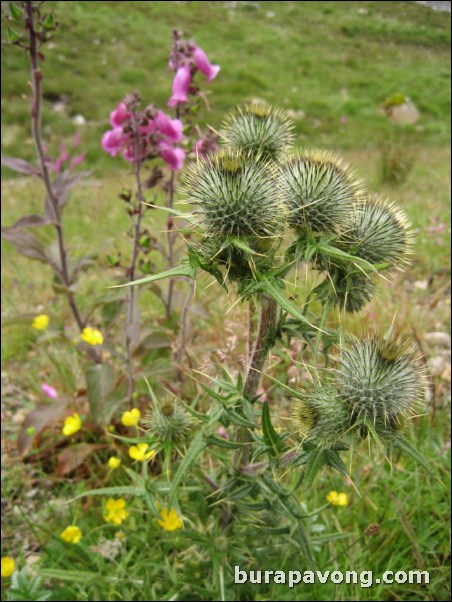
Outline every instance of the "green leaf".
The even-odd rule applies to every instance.
[[[341,473],[345,476],[349,476],[345,465],[338,452],[332,449],[327,449],[329,450],[325,450],[325,456],[326,464]]]
[[[242,448],[244,444],[236,442],[231,442],[223,438],[213,435],[206,437],[205,440],[207,445],[214,445],[225,448],[232,449]]]
[[[144,487],[130,486],[113,486],[109,487],[101,488],[91,490],[84,492],[67,501],[72,502],[85,497],[98,496],[122,496],[126,495],[137,496],[141,496],[145,495],[146,491]]]
[[[10,15],[12,19],[17,20],[21,19],[23,15],[23,13],[19,6],[13,2],[9,2],[9,7]]]
[[[325,454],[325,450],[317,448],[310,452],[304,471],[303,484],[304,491],[310,488],[319,470],[322,468],[326,461]]]
[[[118,288],[130,286],[134,286],[168,278],[177,277],[188,277],[194,279],[196,273],[194,268],[190,264],[187,260],[183,260],[179,265],[173,268],[157,274],[119,285],[112,286],[107,288]]]
[[[8,41],[12,44],[14,44],[20,41],[21,37],[14,29],[10,27],[10,28],[7,29],[7,33]]]
[[[92,420],[96,423],[102,423],[107,409],[104,402],[108,394],[113,390],[114,384],[114,372],[112,367],[108,364],[97,364],[86,367],[85,376],[87,384],[87,392],[90,409],[90,413]]]
[[[311,544],[309,540],[304,527],[300,521],[291,539],[297,546],[302,552],[302,556],[304,561],[306,561],[308,568],[313,569],[315,568],[315,565],[311,549]]]
[[[436,474],[433,468],[423,455],[414,448],[407,439],[399,435],[395,435],[390,438],[390,443],[396,448],[410,456],[429,472],[431,475],[436,476]]]
[[[280,289],[280,287],[268,280],[264,280],[259,283],[260,290],[269,296],[283,309],[295,317],[303,323],[308,325],[315,330],[320,330],[318,327],[310,323],[301,312],[297,306],[287,299]]]
[[[51,30],[55,29],[55,25],[56,25],[54,16],[51,13],[47,15],[43,23],[43,27],[47,30]]]
[[[262,428],[263,432],[264,440],[267,445],[272,448],[275,454],[280,449],[281,445],[281,438],[275,430],[271,422],[270,410],[267,402],[264,402],[262,409]]]
[[[169,492],[169,499],[168,504],[170,508],[173,502],[179,485],[194,462],[202,451],[203,451],[207,444],[206,440],[202,431],[199,431],[192,441],[190,446],[178,467],[173,479]]]

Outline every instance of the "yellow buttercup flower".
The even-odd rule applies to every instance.
[[[49,321],[49,316],[45,314],[41,314],[37,316],[36,316],[33,321],[32,323],[32,327],[37,330],[44,330],[48,327]]]
[[[109,498],[106,504],[106,511],[104,514],[104,520],[107,522],[111,522],[119,526],[128,517],[129,513],[126,509],[126,501],[122,498],[117,499]]]
[[[15,562],[13,558],[11,557],[2,557],[1,560],[1,577],[4,578],[10,577],[14,572],[15,566]]]
[[[129,411],[125,411],[121,417],[121,421],[123,425],[128,427],[132,427],[137,425],[140,419],[141,415],[140,411],[136,408],[134,408]]]
[[[168,531],[173,531],[183,527],[183,521],[176,511],[172,507],[168,512],[168,508],[163,508],[160,512],[161,520],[157,521],[160,526],[164,529]]]
[[[113,456],[109,458],[107,463],[109,468],[112,469],[117,469],[121,464],[121,459]]]
[[[64,541],[68,543],[77,544],[81,540],[82,534],[80,528],[74,525],[70,525],[61,533],[61,537]]]
[[[135,446],[131,446],[129,449],[129,456],[133,459],[137,461],[147,461],[151,459],[155,454],[155,450],[151,450],[147,451],[149,449],[149,445],[145,443],[141,443]]]
[[[80,417],[77,412],[72,415],[73,416],[68,416],[65,420],[64,425],[62,431],[65,436],[71,436],[80,430],[82,425]]]
[[[103,334],[99,330],[89,327],[85,327],[80,336],[82,340],[89,344],[93,346],[98,345],[102,345],[104,341]]]
[[[329,503],[336,506],[347,506],[349,502],[347,494],[343,492],[339,493],[335,491],[330,491],[326,498]]]

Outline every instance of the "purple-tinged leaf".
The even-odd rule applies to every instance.
[[[23,160],[18,158],[8,157],[1,157],[1,164],[12,169],[16,172],[28,175],[40,175],[39,169],[35,167],[29,163]]]
[[[66,410],[66,407],[69,400],[66,398],[61,398],[50,405],[40,405],[27,416],[22,426],[18,439],[18,448],[19,454],[23,455],[28,451],[32,444],[34,439],[48,426],[55,420],[63,416]]]
[[[92,171],[84,171],[77,173],[71,173],[67,170],[57,175],[53,183],[53,187],[54,193],[58,201],[59,206],[62,207],[69,201],[69,193],[72,187],[82,180],[91,175]]]
[[[42,227],[50,224],[51,222],[46,218],[39,215],[34,214],[30,214],[19,219],[14,225],[9,227],[3,228],[4,231],[13,232],[26,228],[33,227]]]
[[[29,232],[21,230],[10,231],[8,228],[2,228],[1,235],[4,239],[13,244],[17,251],[21,254],[25,256],[48,264],[52,263],[46,253],[42,245],[35,235]]]

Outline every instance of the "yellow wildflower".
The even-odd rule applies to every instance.
[[[98,330],[90,327],[85,327],[80,336],[82,340],[89,344],[94,346],[103,344],[104,340],[102,333]]]
[[[77,544],[81,540],[82,534],[80,528],[74,525],[70,525],[61,533],[61,537],[64,541],[68,543]]]
[[[104,520],[107,522],[111,522],[117,525],[119,525],[128,517],[129,513],[126,509],[126,501],[122,498],[117,499],[109,498],[106,504],[106,511],[104,514]]]
[[[132,427],[137,425],[140,419],[141,415],[141,414],[139,410],[140,409],[134,408],[129,411],[125,411],[122,416],[121,419],[122,424],[127,427]]]
[[[183,527],[183,521],[176,511],[172,507],[168,512],[168,508],[163,508],[160,512],[161,520],[157,521],[160,526],[164,529],[168,531],[173,531]]]
[[[121,464],[121,459],[113,456],[108,459],[108,467],[111,469],[118,469]]]
[[[36,316],[33,321],[32,323],[32,327],[37,330],[44,330],[48,327],[49,321],[49,316],[45,314],[41,314],[37,316]]]
[[[4,578],[10,577],[14,572],[15,566],[15,562],[13,558],[11,557],[2,557],[1,560],[1,577]]]
[[[137,461],[147,461],[151,459],[155,455],[155,451],[151,449],[152,450],[146,451],[149,449],[149,445],[145,443],[141,443],[135,446],[131,446],[129,449],[129,456],[133,459]]]
[[[65,436],[71,436],[80,430],[82,425],[80,417],[77,412],[72,415],[73,416],[68,416],[65,420],[62,432]]]
[[[348,496],[345,492],[339,493],[335,491],[330,491],[326,498],[329,503],[336,506],[347,506],[348,504]]]

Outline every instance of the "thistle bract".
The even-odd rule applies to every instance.
[[[284,205],[275,184],[275,169],[268,163],[258,163],[234,151],[226,151],[199,161],[184,178],[186,190],[195,209],[194,213],[204,235],[222,240],[229,236],[239,237],[253,237],[271,240],[282,235],[285,219]]]
[[[376,286],[374,281],[370,276],[358,271],[352,267],[341,269],[332,265],[330,268],[330,275],[315,289],[316,297],[324,302],[329,302],[334,306],[339,306],[339,308],[349,313],[354,313],[362,310],[372,297],[375,291]]]
[[[288,210],[288,221],[292,228],[299,229],[310,228],[316,232],[337,232],[348,222],[357,202],[357,198],[360,193],[359,186],[360,182],[355,179],[354,175],[340,159],[329,153],[317,150],[305,151],[298,156],[290,159],[281,165],[281,185],[283,198]]]
[[[347,432],[350,428],[350,417],[346,407],[338,395],[336,388],[330,385],[316,387],[295,403],[292,415],[296,431],[303,440],[311,440],[317,442],[319,446],[328,447],[334,446]]]
[[[223,127],[221,134],[223,142],[230,146],[256,158],[276,160],[292,143],[292,124],[285,116],[283,112],[259,103],[254,103],[243,106],[232,112]]]
[[[385,263],[396,265],[405,262],[411,239],[407,220],[404,214],[387,201],[377,198],[369,198],[355,207],[348,226],[341,237],[342,245],[348,252],[368,261],[373,264]]]
[[[408,414],[411,407],[417,402],[420,392],[420,383],[419,372],[409,354],[405,352],[404,346],[396,341],[372,339],[354,343],[350,349],[343,349],[341,355],[336,373],[336,381],[340,397],[347,407],[353,420],[362,422],[370,421],[378,428],[385,428],[394,422],[396,418]]]

